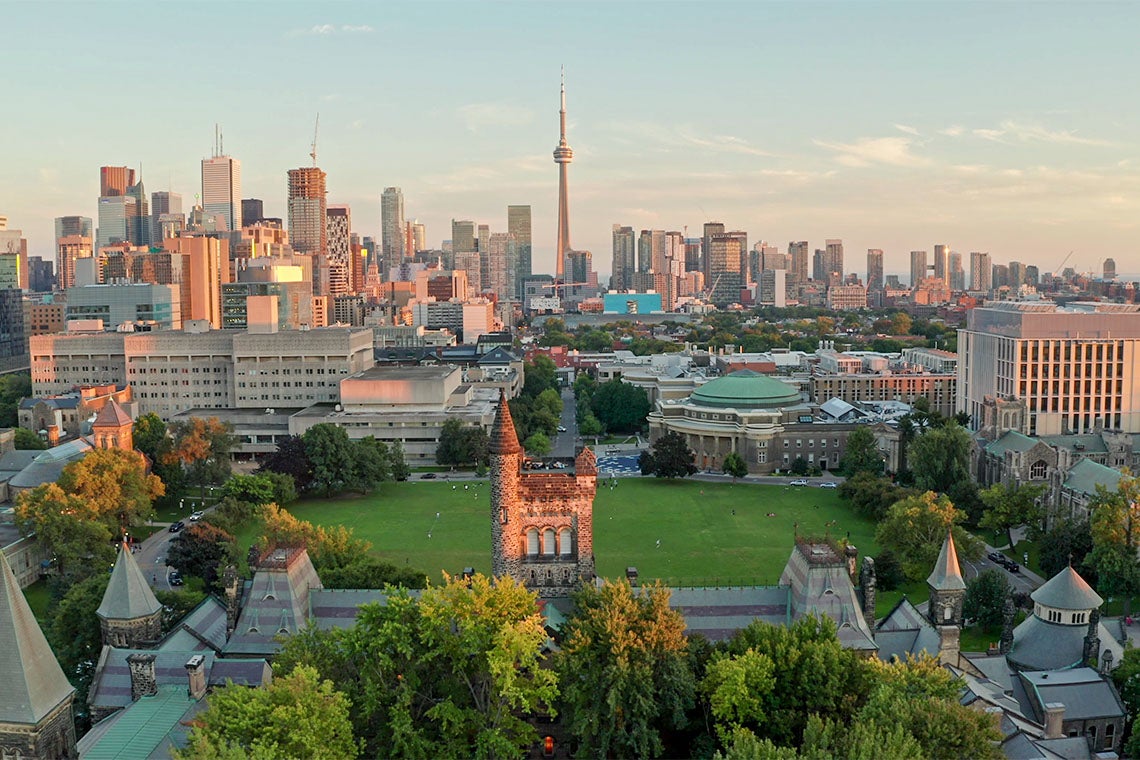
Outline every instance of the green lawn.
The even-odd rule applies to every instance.
[[[661,578],[674,585],[717,583],[775,584],[791,552],[797,521],[800,534],[825,535],[841,539],[849,535],[861,554],[875,552],[873,523],[851,514],[834,491],[813,488],[622,478],[614,490],[600,484],[594,511],[594,547],[599,575],[623,578],[627,566],[637,566],[642,579]],[[321,525],[343,524],[371,543],[378,554],[398,564],[409,564],[437,579],[440,569],[455,573],[468,566],[485,573],[490,571],[490,504],[488,482],[461,484],[416,481],[384,484],[376,494],[363,498],[300,501],[288,507],[296,517]]]
[[[30,585],[23,590],[26,599],[34,615],[42,627],[48,623],[47,614],[51,604],[51,595],[47,582],[40,580]]]

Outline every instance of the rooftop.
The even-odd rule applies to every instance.
[[[802,400],[799,392],[791,386],[777,379],[762,375],[751,370],[740,370],[708,382],[693,392],[690,397],[692,402],[702,406],[747,409],[776,408],[801,404]]]

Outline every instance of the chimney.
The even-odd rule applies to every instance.
[[[1044,704],[1045,722],[1045,739],[1058,739],[1064,737],[1063,724],[1065,709],[1065,704],[1057,702],[1052,702]]]
[[[857,562],[858,552],[857,547],[849,544],[844,549],[848,575],[852,582],[856,582],[857,576]]]
[[[960,628],[955,625],[940,625],[938,629],[940,639],[938,656],[940,664],[958,666],[960,658]]]
[[[155,668],[156,655],[150,654],[144,654],[136,653],[127,657],[130,674],[132,702],[144,696],[153,696],[157,694],[157,686]]]
[[[198,700],[204,697],[206,692],[205,665],[205,657],[202,655],[194,655],[186,662],[185,666],[188,677],[188,692],[191,699]]]
[[[223,576],[223,588],[227,612],[227,638],[234,632],[240,611],[239,587],[240,581],[235,567],[231,565],[226,567]],[[250,562],[251,566],[257,563]],[[251,551],[255,548],[251,546]]]
[[[55,424],[47,426],[47,441],[50,447],[58,446],[60,438],[59,427]]]
[[[875,614],[877,583],[877,577],[873,558],[864,556],[860,577],[860,586],[863,596],[863,613],[865,621],[871,630],[875,631],[876,618]]]

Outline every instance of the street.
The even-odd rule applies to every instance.
[[[567,432],[557,434],[552,443],[551,456],[561,458],[573,458],[576,452],[577,432],[575,398],[572,390],[568,388],[562,388],[561,393],[563,408],[559,423]]]

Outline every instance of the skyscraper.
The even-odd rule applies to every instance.
[[[65,235],[57,239],[57,258],[58,284],[60,290],[66,290],[76,285],[75,272],[76,262],[82,258],[89,258],[94,255],[92,239],[88,236],[80,235]]]
[[[63,236],[78,235],[94,239],[93,229],[94,231],[92,218],[80,216],[65,216],[55,218],[55,236],[57,240]]]
[[[952,291],[965,291],[965,275],[961,253],[951,251],[949,255],[949,286]]]
[[[476,225],[474,221],[468,220],[456,220],[452,219],[452,253],[453,261],[457,260],[458,254],[465,254],[477,251]]]
[[[156,191],[151,194],[151,205],[150,209],[151,221],[151,232],[150,241],[154,244],[160,244],[163,238],[163,216],[170,215],[182,216],[183,212],[183,200],[181,194],[167,191]]]
[[[612,252],[612,273],[610,285],[611,290],[628,290],[630,286],[630,276],[635,266],[635,253],[636,243],[634,229],[631,227],[614,224],[612,230],[613,245]]]
[[[334,297],[350,294],[352,282],[351,216],[349,207],[345,205],[327,206],[326,213],[326,225],[328,246],[329,289],[327,294]]]
[[[950,283],[949,256],[949,246],[944,244],[936,244],[934,247],[934,277],[941,280],[947,287]]]
[[[927,251],[910,251],[910,284],[912,288],[918,287],[927,275]]]
[[[702,249],[702,271],[705,277],[706,283],[711,283],[710,277],[709,254],[712,235],[725,232],[725,226],[722,222],[710,221],[703,224]]]
[[[100,170],[100,196],[121,196],[126,194],[129,187],[135,184],[135,170],[125,166],[121,167],[103,166]]]
[[[264,220],[264,205],[262,199],[249,199],[242,199],[241,203],[242,213],[242,220],[243,226],[251,225]]]
[[[991,290],[992,284],[992,266],[990,254],[981,252],[971,252],[970,256],[971,268],[970,291],[987,291]]]
[[[383,259],[387,267],[396,266],[400,264],[406,253],[405,219],[404,200],[401,188],[397,187],[388,187],[383,190],[381,198],[381,240]]]
[[[789,289],[807,284],[808,278],[808,254],[809,248],[807,240],[797,242],[790,242],[788,247],[789,267],[787,282]]]
[[[240,161],[222,153],[220,136],[216,139],[215,154],[211,158],[203,159],[201,163],[201,179],[202,189],[201,204],[207,216],[212,216],[220,219],[226,230],[233,231],[240,230],[242,226],[241,183]]]
[[[489,236],[488,249],[486,254],[488,279],[483,284],[485,290],[493,291],[500,301],[510,300],[517,289],[515,281],[515,269],[517,257],[517,245],[511,233],[494,233]]]
[[[742,280],[740,271],[741,255],[741,239],[731,233],[714,233],[709,237],[708,259],[710,300],[715,304],[720,305],[738,303],[740,299]]]
[[[96,231],[96,250],[114,243],[130,241],[130,220],[137,216],[135,211],[136,199],[128,195],[117,195],[113,196],[100,196],[97,215],[98,221],[98,227]]]
[[[516,251],[515,280],[519,288],[526,278],[533,273],[532,264],[532,232],[531,228],[532,220],[531,207],[527,205],[507,205],[507,232],[514,236]],[[521,300],[522,296],[521,290],[515,296]]]
[[[844,253],[842,239],[827,239],[825,242],[825,261],[827,269],[829,284],[841,284],[843,280],[844,268]]]
[[[1116,264],[1114,258],[1106,258],[1103,263],[1103,270],[1102,278],[1107,281],[1116,279]]]
[[[569,229],[568,194],[568,165],[572,162],[573,152],[566,139],[566,97],[563,71],[560,100],[560,140],[553,154],[554,160],[559,166],[559,197],[555,279],[564,280],[564,258],[571,249]]]
[[[288,222],[290,242],[295,252],[313,255],[327,255],[328,249],[326,207],[326,174],[317,167],[307,167],[288,171]]]
[[[151,241],[151,221],[149,211],[149,204],[141,176],[136,183],[127,188],[127,195],[135,199],[133,214],[128,220],[128,237],[131,243],[138,246],[147,246]]]
[[[868,291],[874,291],[883,289],[883,251],[880,249],[868,249],[867,254],[867,274],[866,287]]]

